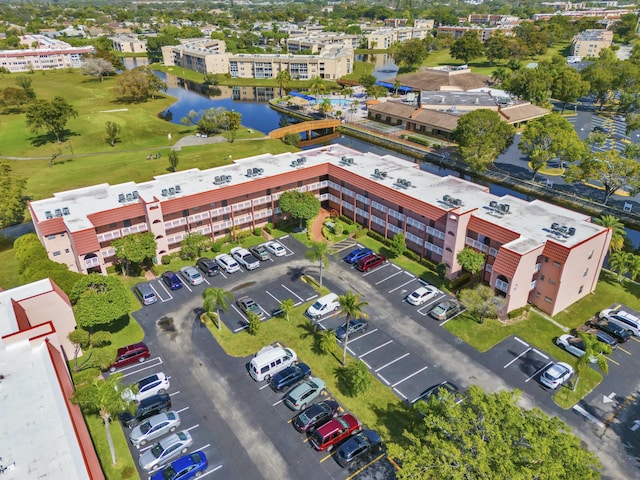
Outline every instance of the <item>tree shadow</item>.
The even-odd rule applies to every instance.
[[[367,427],[374,429],[382,425],[390,433],[390,437],[394,439],[394,442],[400,445],[408,445],[409,443],[402,434],[406,430],[413,430],[412,426],[421,421],[421,417],[412,407],[405,403],[399,402],[388,404],[384,407],[379,407],[372,403],[371,408],[377,420],[377,425],[368,425]]]
[[[30,142],[32,146],[38,147],[43,146],[49,144],[55,144],[62,148],[64,142],[73,137],[79,136],[79,134],[68,129],[64,129],[60,134],[60,143],[58,143],[54,134],[48,132],[43,134],[31,137]]]
[[[291,267],[287,269],[287,274],[291,280],[296,281],[300,279],[304,274],[305,276],[305,268],[303,267]]]
[[[130,317],[129,314],[125,314],[109,324],[96,329],[96,331],[105,331],[110,333],[114,333],[120,331],[129,325],[130,321]]]

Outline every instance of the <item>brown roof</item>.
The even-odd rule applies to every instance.
[[[372,105],[368,107],[369,112],[373,112],[382,113],[409,118],[417,110],[416,107],[398,102],[388,101],[376,105]]]
[[[501,108],[499,112],[506,122],[512,124],[530,120],[541,117],[549,113],[549,110],[529,103],[523,103]]]
[[[426,109],[422,109],[411,118],[418,122],[431,125],[441,130],[451,132],[457,127],[457,123],[460,116],[449,113]]]
[[[470,72],[460,73],[451,73],[447,71],[429,70],[420,73],[412,74],[400,77],[398,79],[402,85],[408,86],[416,90],[428,90],[432,91],[447,90],[461,90],[465,91],[477,88],[486,87],[490,81],[490,77],[485,75]]]

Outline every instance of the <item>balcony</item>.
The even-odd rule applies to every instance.
[[[141,223],[139,224],[133,225],[129,227],[125,227],[121,229],[122,236],[124,236],[136,233],[147,232],[148,228],[146,223]]]
[[[165,225],[165,230],[167,230],[181,226],[183,226],[187,224],[187,219],[184,217],[180,218],[165,222],[164,227]]]
[[[209,218],[209,211],[205,211],[197,214],[194,214],[188,217],[188,222],[191,223],[195,223]]]
[[[85,267],[88,268],[99,267],[100,265],[100,261],[98,257],[93,257],[91,258],[85,258],[84,261]]]
[[[498,279],[496,279],[495,286],[495,288],[503,292],[508,293],[509,289],[509,283]]]
[[[112,230],[114,231],[105,232],[97,235],[98,240],[100,243],[120,238],[121,234],[120,230]]]
[[[470,246],[485,253],[489,252],[489,246],[485,244],[469,237],[466,237],[465,244]]]
[[[115,248],[113,248],[109,247],[102,250],[101,251],[102,257],[105,258],[115,256],[116,251]]]

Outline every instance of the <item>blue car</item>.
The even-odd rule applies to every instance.
[[[359,248],[354,250],[344,257],[345,261],[350,264],[355,264],[359,260],[373,253],[371,249],[367,248]]]
[[[162,279],[167,286],[171,290],[175,290],[179,289],[183,287],[183,283],[182,282],[176,273],[171,271],[167,271],[162,274]]]
[[[282,370],[272,376],[269,383],[272,389],[278,393],[308,377],[311,373],[311,369],[304,363],[301,362],[296,365],[293,365]]]
[[[200,475],[208,466],[208,461],[205,455],[202,451],[197,451],[191,454],[186,455],[174,461],[157,472],[151,477],[151,480],[186,480],[194,478]]]

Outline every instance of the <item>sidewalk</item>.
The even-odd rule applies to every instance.
[[[311,228],[311,236],[312,240],[316,242],[320,242],[326,240],[322,234],[322,228],[326,219],[330,216],[330,212],[324,209],[321,209],[318,215],[314,220],[313,224]]]

